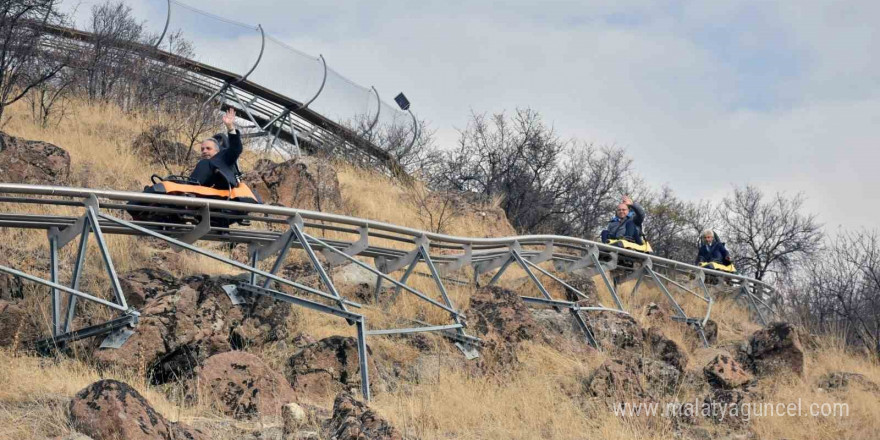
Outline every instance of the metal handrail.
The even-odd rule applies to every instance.
[[[86,198],[93,196],[112,200],[157,203],[193,208],[207,207],[273,215],[288,216],[300,215],[303,219],[337,223],[358,227],[367,227],[373,236],[373,231],[383,231],[413,237],[424,237],[430,241],[461,245],[478,245],[490,248],[505,248],[517,243],[524,245],[540,245],[552,241],[556,246],[565,244],[584,249],[594,248],[609,253],[615,253],[638,260],[646,260],[673,268],[684,269],[695,273],[700,272],[727,279],[750,283],[772,290],[772,286],[762,281],[741,275],[704,268],[674,260],[653,255],[646,254],[580,238],[556,235],[528,235],[494,238],[461,237],[436,233],[379,221],[321,212],[269,205],[258,205],[232,201],[204,199],[187,197],[111,190],[10,183],[0,183],[0,192],[8,193]]]

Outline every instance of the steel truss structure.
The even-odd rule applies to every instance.
[[[363,120],[360,128],[351,126],[359,121],[324,115],[314,109],[313,102],[321,103],[328,90],[328,73],[339,76],[328,67],[323,54],[312,59],[266,34],[261,25],[251,26],[235,22],[192,8],[174,0],[153,0],[167,6],[167,15],[159,37],[152,46],[137,43],[102,41],[102,44],[113,44],[133,50],[120,52],[128,56],[144,57],[175,73],[176,77],[205,97],[205,105],[217,105],[222,110],[233,108],[239,117],[250,121],[250,126],[245,127],[244,137],[265,138],[267,147],[276,149],[286,155],[298,155],[303,150],[307,152],[342,150],[351,155],[365,157],[382,165],[396,175],[403,172],[395,157],[389,151],[390,147],[373,142],[380,129],[403,129],[403,125],[413,124],[407,131],[411,132],[408,151],[418,139],[418,122],[412,112],[404,113],[384,103],[375,87],[365,88],[354,84],[343,78],[335,83],[349,84],[350,91],[370,93],[374,108],[350,112],[349,116]],[[174,12],[201,14],[204,21],[216,20],[219,26],[225,23],[252,28],[259,37],[259,44],[251,49],[257,55],[253,64],[244,69],[240,67],[211,65],[174,54],[161,48],[169,29]],[[289,56],[308,59],[321,67],[323,75],[315,89],[304,96],[290,96],[253,81],[251,77],[254,72],[264,73],[273,71],[272,67],[263,65],[267,43],[289,50]],[[53,38],[45,43],[49,48],[61,49],[66,52],[87,54],[88,48],[97,37],[86,30],[33,23]],[[293,148],[280,148],[278,140],[286,141]],[[380,122],[380,118],[393,121],[394,128]],[[290,81],[304,80],[291,74]],[[273,72],[283,76],[285,72]],[[205,23],[199,26],[212,27]]]
[[[106,336],[101,347],[117,348],[132,334],[140,313],[127,305],[104,234],[122,234],[157,238],[179,249],[196,253],[251,274],[248,280],[224,287],[233,304],[242,304],[244,296],[264,296],[337,317],[356,327],[363,397],[371,398],[367,365],[367,337],[432,331],[452,340],[469,359],[478,355],[480,339],[467,333],[467,319],[445,288],[451,282],[478,285],[492,274],[486,285],[494,285],[511,266],[518,266],[541,295],[521,297],[528,304],[570,314],[588,344],[601,350],[590,323],[590,314],[597,312],[628,314],[621,296],[621,282],[636,280],[629,295],[633,297],[644,282],[654,283],[668,300],[675,312],[674,319],[695,328],[708,346],[703,328],[710,316],[714,299],[707,284],[707,276],[735,291],[762,325],[771,312],[772,287],[762,282],[739,275],[702,268],[680,262],[573,237],[540,235],[494,238],[472,238],[444,235],[370,220],[283,207],[152,194],[78,188],[0,183],[0,227],[47,230],[49,246],[49,280],[1,265],[0,271],[50,288],[53,334],[35,344],[44,349],[89,337]],[[398,295],[405,292],[426,306],[449,316],[446,324],[409,319],[410,327],[370,328],[362,308],[371,307],[379,313],[392,314]],[[375,306],[367,306],[341,296],[326,269],[340,264],[353,264],[376,275]],[[80,290],[79,285],[90,234],[94,235],[114,294],[110,300]],[[589,296],[560,278],[559,274],[577,271],[587,277],[600,277],[615,306],[581,304]],[[321,290],[278,275],[290,251],[295,248],[305,253],[321,284]],[[78,301],[88,301],[110,309],[117,317],[101,324],[79,329],[71,328]],[[248,244],[249,264],[241,263],[196,244],[207,241]],[[185,215],[196,221],[185,224],[125,220],[125,213],[133,210]],[[71,281],[65,284],[59,280],[58,251],[79,238]],[[689,316],[673,293],[693,296],[706,304],[704,316]],[[32,205],[83,210],[80,216],[23,213]],[[417,265],[426,266],[434,293],[409,285]],[[212,216],[251,221],[249,228],[212,227]],[[558,283],[576,300],[554,299],[544,282]],[[452,280],[449,276],[467,269],[473,270],[473,281]],[[383,281],[393,286],[380,308]],[[319,238],[313,231],[352,238],[348,239]],[[271,270],[260,270],[259,261],[273,259]],[[277,285],[286,286],[290,294],[277,289]],[[403,270],[400,279],[391,275]]]

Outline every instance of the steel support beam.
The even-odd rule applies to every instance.
[[[194,252],[252,273],[253,274],[269,278],[275,281],[307,292],[329,300],[338,301],[338,298],[299,283],[294,282],[255,268],[224,257],[164,235],[139,226],[124,220],[119,219],[105,214],[100,214],[101,218],[142,233],[183,247]],[[357,307],[361,307],[361,304],[348,300],[343,300],[346,305]]]

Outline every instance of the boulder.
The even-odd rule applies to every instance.
[[[631,316],[620,313],[608,311],[601,311],[597,312],[583,312],[588,319],[594,335],[601,348],[614,351],[627,350],[641,353],[644,343],[643,332],[639,325]]]
[[[171,440],[187,439],[192,440],[208,440],[210,437],[204,433],[180,423],[170,422],[152,408],[145,398],[127,384],[114,380],[105,379],[95,382],[79,392],[70,403],[69,410],[72,428],[96,440],[113,440],[117,439],[136,440],[152,440],[156,439]]]
[[[773,322],[763,329],[756,331],[750,338],[747,348],[747,362],[753,372],[758,376],[764,376],[776,373],[792,372],[803,377],[805,367],[804,354],[797,332],[792,324],[781,322]]]
[[[577,270],[568,274],[566,280],[566,284],[576,289],[590,298],[588,305],[595,305],[596,293],[596,284],[592,275],[585,270]],[[585,301],[584,299],[572,291],[567,287],[565,287],[566,300],[570,301],[581,302]]]
[[[648,395],[657,398],[661,396],[675,393],[684,377],[683,371],[664,361],[646,357],[638,358],[638,368],[642,375],[642,382]]]
[[[657,304],[652,302],[645,306],[645,316],[654,320],[661,321],[668,319],[668,314],[664,308]]]
[[[748,424],[753,414],[741,410],[750,404],[751,400],[749,394],[741,390],[715,389],[703,398],[703,408],[707,409],[708,418],[715,423],[725,425],[733,429],[737,430],[745,428]]]
[[[24,298],[25,286],[21,278],[5,273],[0,273],[0,300],[12,300]],[[0,264],[8,265],[8,263],[0,262]]]
[[[847,391],[852,384],[861,390],[876,393],[880,393],[880,385],[872,381],[862,374],[849,372],[830,372],[820,377],[817,382],[817,386],[822,389],[831,390]]]
[[[153,384],[160,384],[191,377],[195,368],[213,355],[249,346],[257,347],[285,339],[287,335],[286,319],[290,314],[290,306],[267,297],[246,297],[246,303],[237,307],[232,303],[220,286],[236,282],[234,278],[200,276],[183,279],[179,283],[173,282],[155,292],[146,294],[147,300],[142,308],[138,329],[120,349],[96,349],[93,355],[98,365],[113,365],[138,370],[146,370]]]
[[[239,419],[246,419],[261,416],[278,416],[282,406],[294,400],[295,396],[289,384],[283,376],[272,370],[258,357],[249,353],[238,351],[231,351],[209,357],[196,371],[196,377],[190,388],[202,398],[206,398],[224,414]]]
[[[342,295],[353,297],[362,302],[367,303],[372,303],[375,299],[375,290],[377,282],[377,276],[373,273],[353,263],[348,263],[333,269],[330,274],[333,283]]]
[[[319,211],[335,210],[341,205],[341,196],[337,174],[331,163],[326,160],[314,157],[301,156],[281,163],[277,163],[264,159],[257,162],[253,169],[242,177],[243,181],[267,203],[296,208]]]
[[[705,366],[703,370],[705,377],[709,384],[715,388],[728,389],[733,389],[738,388],[752,381],[753,379],[752,375],[741,366],[733,357],[728,354],[718,354]]]
[[[652,356],[670,365],[680,372],[683,372],[688,362],[688,358],[685,352],[676,342],[669,339],[657,328],[651,328],[645,332],[645,343]]]
[[[326,397],[334,395],[341,391],[359,388],[361,384],[360,367],[357,346],[357,339],[352,337],[332,336],[308,345],[288,359],[284,372],[285,376],[295,391],[318,397]]]
[[[64,183],[70,175],[70,156],[65,150],[47,142],[26,140],[8,135],[0,131],[0,174],[5,182],[54,185]]]
[[[484,341],[480,350],[484,355],[481,359],[484,367],[509,365],[517,361],[516,350],[521,342],[535,339],[542,336],[541,330],[533,318],[529,309],[516,292],[496,286],[488,286],[477,289],[471,297],[467,314],[471,330]]]
[[[291,402],[281,407],[281,414],[283,425],[282,440],[293,439],[299,430],[308,423],[308,417],[306,411],[301,406],[296,403]]]
[[[587,378],[582,383],[585,392],[589,395],[597,397],[618,399],[633,398],[648,398],[655,399],[675,392],[682,379],[682,373],[667,363],[649,358],[640,358],[633,356],[625,356],[621,358],[609,359],[604,362]]]
[[[132,151],[140,157],[146,158],[152,164],[161,165],[167,168],[178,168],[191,169],[199,159],[199,155],[194,148],[191,148],[184,144],[173,140],[174,134],[168,126],[154,125],[138,135],[131,144]]]
[[[632,362],[628,359],[609,359],[602,363],[586,380],[583,384],[586,392],[591,396],[611,398],[617,396],[643,397],[646,395],[637,363]]]
[[[576,351],[582,351],[588,348],[586,336],[568,310],[557,311],[552,309],[542,309],[531,309],[531,313],[534,320],[543,330],[544,335],[548,337],[559,341],[556,345],[564,343],[566,348]]]
[[[708,319],[703,327],[703,330],[706,337],[707,342],[711,345],[717,344],[718,332],[718,326],[716,322],[712,319]]]
[[[128,304],[133,307],[139,308],[145,304],[147,300],[158,296],[160,293],[172,291],[178,289],[184,285],[182,281],[174,276],[169,272],[161,269],[143,268],[127,272],[119,275],[119,281],[124,293]]]
[[[341,393],[335,397],[333,408],[333,415],[325,428],[325,438],[336,440],[402,440],[402,434],[385,420],[379,416],[365,404],[357,400],[351,394]]]
[[[0,347],[16,347],[21,346],[26,343],[39,338],[41,334],[31,321],[31,314],[27,313],[18,303],[0,300]]]

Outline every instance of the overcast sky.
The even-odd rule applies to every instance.
[[[880,153],[876,131],[880,128],[880,58],[878,54],[879,1],[781,1],[531,1],[489,2],[467,1],[352,1],[186,0],[189,5],[247,23],[260,24],[277,39],[309,55],[323,54],[331,68],[365,87],[375,86],[387,102],[400,90],[409,96],[413,110],[436,130],[441,146],[453,143],[471,112],[495,112],[527,106],[539,111],[562,137],[624,147],[635,160],[636,170],[652,185],[668,184],[685,199],[719,199],[735,185],[753,184],[769,192],[807,193],[809,210],[818,214],[829,230],[865,226],[875,228],[880,210]],[[149,3],[164,5],[164,0],[139,0],[135,10]]]

